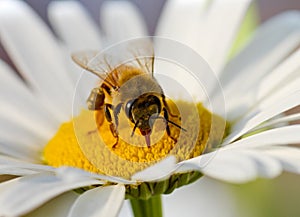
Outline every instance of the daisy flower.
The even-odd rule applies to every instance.
[[[250,0],[181,1],[177,0],[167,2],[161,15],[155,35],[171,39],[160,39],[157,44],[158,54],[164,57],[163,51],[168,50],[168,44],[179,46],[184,53],[189,45],[193,50],[191,54],[198,54],[204,58],[215,73],[217,77],[200,78],[214,111],[199,102],[196,107],[198,118],[187,115],[188,126],[200,122],[194,133],[202,133],[189,155],[182,157],[182,149],[171,152],[176,139],[162,137],[159,148],[137,147],[133,149],[123,141],[118,142],[116,147],[109,146],[93,156],[87,155],[81,143],[92,140],[86,144],[93,144],[93,138],[86,133],[92,132],[89,124],[91,111],[85,111],[72,117],[73,98],[86,98],[87,89],[83,78],[79,79],[81,69],[71,62],[70,53],[77,50],[102,49],[108,44],[134,37],[146,36],[147,32],[141,16],[134,6],[126,2],[106,2],[102,7],[101,18],[104,35],[91,20],[85,10],[75,1],[65,1],[52,2],[49,6],[49,19],[56,36],[24,2],[15,0],[1,0],[0,5],[0,36],[1,42],[23,79],[20,79],[11,67],[0,61],[0,98],[1,102],[0,123],[0,172],[7,180],[0,183],[0,216],[18,216],[27,214],[54,198],[43,215],[56,216],[117,216],[125,199],[130,199],[135,216],[162,216],[160,195],[171,193],[177,188],[191,183],[201,177],[206,176],[232,183],[243,183],[261,177],[272,178],[278,176],[283,170],[296,173],[300,172],[300,150],[295,144],[300,143],[299,124],[289,125],[289,122],[300,119],[299,113],[285,115],[285,112],[300,104],[299,75],[300,13],[295,11],[282,14],[261,25],[248,43],[235,57],[228,61],[228,55],[239,26],[251,2]],[[142,167],[123,165],[113,159],[111,152],[129,162],[138,162]],[[194,62],[184,56],[177,60],[186,67]],[[106,123],[106,129],[100,129],[99,133],[114,140]],[[169,65],[161,66],[157,63],[155,71],[170,71]],[[167,55],[177,55],[178,51],[171,50]],[[103,113],[95,117],[101,120],[105,118]],[[162,161],[152,165],[153,159]],[[185,79],[181,78],[182,85],[186,86]],[[227,110],[221,105],[224,99]],[[185,202],[186,198],[180,198],[181,203]],[[183,136],[186,142],[189,143],[187,136]],[[219,149],[209,148],[216,145]],[[180,104],[172,105],[173,109]]]

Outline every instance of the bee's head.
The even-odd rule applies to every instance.
[[[144,94],[135,99],[132,99],[127,102],[125,106],[125,113],[132,123],[137,124],[137,128],[144,130],[151,129],[151,117],[156,116],[158,116],[161,112],[161,102],[158,96],[157,96],[153,94]]]
[[[125,112],[130,121],[135,124],[133,132],[134,132],[135,128],[139,128],[140,131],[142,135],[146,137],[150,135],[151,131],[155,118],[152,117],[158,117],[158,116],[161,112],[162,108],[161,101],[157,95],[147,93],[142,95],[135,99],[129,100],[125,105]]]

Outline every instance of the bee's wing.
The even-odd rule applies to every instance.
[[[82,68],[91,72],[103,80],[105,80],[105,79],[110,71],[110,66],[107,66],[103,59],[100,59],[98,53],[99,55],[99,51],[95,51],[89,50],[91,51],[82,51],[74,53],[71,56],[74,62],[78,64]]]
[[[130,65],[140,68],[146,73],[153,75],[154,59],[154,50],[152,42],[148,39],[140,39],[138,40],[130,41],[128,44],[127,56],[130,61],[130,57],[131,58]]]
[[[89,71],[96,75],[100,78],[105,81],[113,87],[118,85],[115,80],[110,74],[113,70],[122,65],[127,65],[142,69],[146,73],[154,74],[153,73],[154,55],[154,51],[152,43],[149,39],[135,39],[115,45],[102,52],[94,51],[85,51],[74,53],[72,56],[73,61],[84,69]]]

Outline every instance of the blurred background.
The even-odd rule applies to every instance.
[[[300,0],[253,0],[257,2],[256,3],[259,16],[259,22],[261,23],[265,21],[271,17],[277,14],[287,10],[300,10]],[[166,0],[128,0],[135,4],[139,9],[143,15],[145,19],[150,35],[153,35],[158,19]],[[47,7],[49,3],[54,0],[24,0],[30,5],[31,5],[44,20],[47,23],[49,23],[47,17]],[[84,0],[78,0],[85,6],[90,13],[93,18],[95,22],[99,23],[99,12],[101,6],[105,0],[88,1]],[[5,54],[0,43],[0,57],[8,62],[10,62],[8,57]]]
[[[227,189],[233,195],[232,199],[236,209],[238,210],[238,216],[247,217],[300,217],[300,208],[299,204],[300,198],[300,176],[286,173],[275,179],[271,180],[262,179],[243,185],[235,185],[220,183],[216,180],[215,184]],[[257,5],[259,17],[259,22],[263,22],[269,18],[281,12],[288,10],[300,10],[300,0],[257,0]],[[153,34],[156,24],[165,1],[166,0],[131,0],[141,11],[146,21],[150,34]],[[47,23],[47,6],[50,0],[26,0]],[[93,1],[88,1],[80,0],[85,7],[89,10],[94,19],[98,24],[99,12],[103,0]],[[8,58],[0,47],[0,57],[8,61]],[[214,206],[218,209],[218,204]]]
[[[259,9],[260,19],[262,22],[274,15],[286,10],[300,10],[300,0],[256,0]],[[149,29],[150,33],[153,33],[157,21],[163,6],[166,0],[129,0],[136,4],[141,11],[144,16]],[[95,21],[98,22],[99,16],[99,9],[104,0],[90,1],[83,0],[79,0],[91,13]],[[42,17],[47,20],[46,10],[48,3],[52,0],[26,0],[33,8],[37,10]]]
[[[254,0],[256,1],[259,17],[259,22],[263,22],[273,16],[284,11],[289,10],[300,10],[300,0]],[[160,14],[166,0],[153,0],[149,1],[145,0],[128,0],[135,4],[140,10],[144,17],[150,34],[153,34],[156,25]],[[47,6],[52,0],[25,0],[28,4],[32,6],[45,21],[48,24],[47,15]],[[88,1],[82,0],[78,0],[84,5],[91,14],[95,22],[99,23],[99,14],[100,8],[102,4],[105,0]],[[9,62],[9,58],[5,54],[2,49],[0,43],[0,57],[5,60]]]

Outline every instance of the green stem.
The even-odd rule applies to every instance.
[[[161,217],[163,216],[162,211],[162,206],[161,195],[157,195],[159,196],[154,196],[147,200],[134,199],[130,199],[132,209],[135,217]]]

